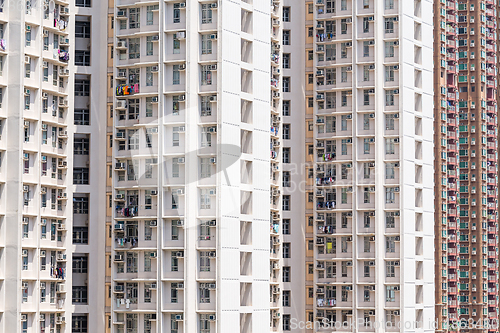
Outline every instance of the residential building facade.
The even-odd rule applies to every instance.
[[[435,159],[435,187],[436,309],[437,332],[456,330],[457,321],[480,323],[481,331],[495,332],[499,329],[493,326],[489,327],[485,323],[493,323],[498,320],[498,169],[497,77],[497,33],[498,25],[497,10],[498,4],[494,1],[448,1],[434,3],[434,51]]]
[[[329,329],[320,322],[334,323],[355,322],[357,332],[370,332],[376,330],[370,323],[394,326],[378,328],[377,331],[420,332],[434,332],[434,237],[433,130],[433,87],[424,83],[432,81],[432,39],[423,37],[432,35],[432,17],[425,14],[432,12],[433,1],[397,1],[343,0],[306,2],[301,4],[291,1],[283,3],[291,20],[284,24],[283,45],[283,89],[284,103],[291,105],[290,113],[283,117],[285,126],[289,121],[294,132],[289,141],[284,140],[284,151],[290,151],[292,163],[300,163],[299,167],[284,163],[284,179],[291,179],[305,185],[300,191],[290,187],[292,235],[284,235],[284,244],[291,238],[292,256],[291,272],[301,272],[302,278],[292,274],[292,279],[305,279],[305,301],[296,306],[305,308],[305,320],[316,323],[315,327],[291,326],[290,330],[298,332],[320,332]],[[292,305],[303,287],[292,282]],[[293,64],[288,70],[285,66],[285,59]],[[343,327],[336,331],[351,331],[351,327]],[[301,245],[293,244],[303,236]],[[287,75],[292,85],[285,85]],[[283,201],[289,191],[285,186]],[[299,217],[297,212],[305,213],[304,218]],[[284,219],[289,215],[284,209]]]
[[[232,332],[239,328],[240,332],[280,331],[282,323],[281,222],[281,149],[280,0],[270,3],[237,1],[134,1],[116,0],[113,5],[113,45],[111,49],[113,90],[112,109],[112,178],[111,183],[113,236],[109,243],[112,262],[110,272],[110,332]]]
[[[104,211],[103,201],[104,197],[103,176],[98,170],[106,152],[98,145],[105,137],[99,126],[105,119],[99,111],[106,99],[99,89],[105,82],[100,74],[105,64],[100,52],[106,41],[95,33],[102,29],[100,16],[103,10],[98,2],[84,1],[28,1],[22,2],[0,1],[1,125],[2,136],[0,140],[1,165],[0,174],[0,265],[1,269],[0,298],[0,332],[73,332],[104,331],[104,300],[100,296],[103,292],[104,239],[100,225]]]

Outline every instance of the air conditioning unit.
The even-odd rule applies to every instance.
[[[175,315],[175,320],[178,321],[182,321],[183,319],[183,315],[181,314],[177,314],[179,315]]]
[[[58,253],[57,256],[57,260],[66,260],[66,254],[60,253]]]
[[[182,39],[186,38],[186,36],[185,32],[178,32],[176,33],[174,38],[177,39]]]
[[[348,72],[352,71],[352,66],[347,66],[346,69],[347,73]]]
[[[151,39],[153,41],[159,41],[159,35],[153,35]]]
[[[353,238],[352,240],[352,236],[347,236],[346,239],[346,241],[351,242],[352,242]]]
[[[210,70],[217,70],[217,64],[214,64],[210,66]]]
[[[216,220],[212,220],[208,222],[208,225],[211,226],[216,226]]]
[[[174,223],[174,225],[181,226],[182,226],[184,225],[184,221],[182,220],[177,220],[173,221]]]
[[[44,99],[48,99],[48,93],[44,92],[42,94],[42,98]]]
[[[369,239],[369,241],[373,241],[371,242],[375,241],[375,236],[370,236]]]
[[[184,285],[181,281],[181,283],[177,283],[177,289],[184,289]]]
[[[114,225],[114,229],[117,230],[124,230],[124,224],[122,223],[117,223]]]
[[[124,163],[116,163],[115,165],[115,169],[124,169],[126,168],[126,164]]]
[[[151,253],[150,251],[150,258],[157,258],[157,252],[156,251],[152,251]]]
[[[149,225],[151,226],[149,227],[156,227],[157,225],[157,220],[151,220]]]
[[[210,321],[215,321],[216,319],[216,315],[214,314],[210,315],[208,317],[209,322]]]
[[[127,76],[126,72],[125,71],[121,71],[121,70],[117,73],[117,77],[120,78],[126,78]]]
[[[210,251],[208,254],[209,257],[214,258],[216,257],[216,251]]]
[[[150,194],[154,196],[158,195],[158,191],[156,190],[151,190]]]
[[[125,18],[127,17],[127,13],[126,10],[120,10],[118,11],[117,12],[117,18]]]
[[[397,119],[399,118],[399,113],[395,113],[397,114],[394,114],[394,118]]]
[[[375,310],[371,310],[369,312],[368,310],[368,314],[371,316],[374,316],[375,314]]]
[[[346,119],[349,119],[347,120],[352,119],[352,114],[348,114],[347,116],[346,114]]]
[[[210,163],[215,164],[216,164],[216,159],[217,158],[213,157],[211,158],[210,159]]]
[[[395,236],[395,241],[398,242],[400,241],[400,236]]]
[[[123,261],[123,255],[121,254],[116,254],[114,260],[115,261]]]
[[[218,6],[219,5],[215,2],[216,3],[211,3],[210,6],[212,8],[217,8]]]
[[[399,268],[400,264],[400,261],[395,261],[394,264],[394,266],[398,266]]]
[[[126,42],[124,41],[118,41],[117,44],[117,49],[124,48],[128,47],[127,46]]]
[[[40,257],[45,257],[46,255],[46,251],[44,250],[40,250]]]
[[[184,252],[182,251],[177,251],[174,256],[178,258],[183,258],[184,256]]]
[[[353,266],[353,262],[351,261],[347,261],[346,264],[346,266],[350,267]]]
[[[29,186],[28,185],[24,185],[23,188],[23,192],[26,192],[24,193],[29,192]]]
[[[45,321],[45,314],[41,313],[39,317],[41,322]]]
[[[177,195],[184,195],[184,189],[176,189],[175,192]]]
[[[218,132],[217,131],[217,126],[211,126],[213,127],[208,127],[207,130],[207,132],[212,133]]]
[[[209,195],[213,196],[216,195],[216,189],[214,188],[209,190]]]
[[[153,290],[157,289],[157,284],[155,283],[151,283],[150,288],[148,289]]]
[[[182,8],[186,8],[186,4],[184,1],[183,3],[179,3],[179,7]]]
[[[69,7],[64,7],[64,14],[69,14]]]
[[[208,283],[207,285],[208,289],[212,290],[216,289],[216,284],[214,283]]]
[[[44,61],[43,64],[43,68],[48,68],[48,64],[50,64],[46,61]]]
[[[41,219],[41,225],[46,225],[47,221],[46,219]]]
[[[28,282],[22,282],[21,287],[23,289],[28,289],[29,287],[29,286]]]
[[[22,255],[23,257],[27,257],[28,255],[28,250],[27,249],[23,249],[22,251]]]
[[[186,97],[184,94],[183,95],[179,95],[178,97],[180,102],[181,101],[185,101]]]
[[[217,34],[211,34],[210,37],[210,39],[215,40],[217,39]]]
[[[116,103],[116,109],[125,109],[127,107],[126,100],[118,100]]]
[[[114,197],[118,200],[123,200],[124,198],[124,194],[118,194]]]
[[[180,164],[184,164],[185,162],[185,158],[183,157],[181,157],[177,159],[177,163]]]
[[[42,194],[46,194],[47,192],[47,188],[45,187],[41,187],[41,189],[40,193]]]
[[[27,217],[23,217],[23,224],[29,224],[29,218]]]
[[[217,95],[212,95],[209,97],[209,101],[212,102],[216,102],[217,100]]]
[[[21,314],[21,321],[27,321],[27,314]]]
[[[24,94],[25,96],[29,96],[30,94],[30,89],[26,88],[24,90]]]
[[[400,286],[394,286],[394,291],[400,291]]]
[[[124,292],[124,285],[116,285],[114,290],[119,293]]]
[[[186,70],[186,64],[184,63],[179,65],[179,70],[184,71],[182,70]]]

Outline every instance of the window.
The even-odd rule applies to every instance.
[[[211,167],[210,158],[200,158],[200,178],[207,178],[211,177]]]
[[[291,255],[290,251],[291,253],[290,243],[283,243],[283,258],[291,258]]]
[[[153,75],[152,68],[153,67],[149,66],[147,67],[146,68],[146,86],[153,86]]]
[[[283,116],[290,116],[290,109],[291,111],[290,105],[290,101],[288,100],[284,100],[283,103],[282,107],[283,111]]]
[[[290,325],[290,321],[291,315],[283,315],[283,331],[290,331],[291,329]]]
[[[386,302],[395,302],[395,286],[386,286]]]
[[[395,150],[394,139],[388,138],[385,139],[386,143],[385,146],[386,154],[395,154]]]
[[[283,7],[283,17],[282,15],[283,22],[290,22],[290,7]]]
[[[211,65],[203,65],[201,69],[201,85],[211,85],[212,83],[212,78]]]
[[[291,135],[291,125],[289,124],[283,124],[283,139],[288,140],[290,139]]]
[[[199,265],[199,271],[202,272],[210,272],[210,259],[209,252],[204,251],[200,251],[200,257],[199,255],[200,260]]]
[[[395,277],[395,261],[386,261],[386,277]]]
[[[388,82],[393,82],[395,80],[394,73],[394,66],[385,66],[385,81]]]
[[[290,54],[288,53],[284,53],[283,56],[283,68],[287,68],[286,69],[290,68]]]
[[[84,50],[75,50],[75,65],[78,66],[90,66],[90,51]]]
[[[211,199],[210,190],[208,189],[201,189],[200,192],[200,208],[203,209],[211,209]]]
[[[73,315],[72,318],[72,325],[71,332],[74,333],[87,333],[88,331],[88,321],[87,316],[77,315]],[[78,2],[80,0],[77,0],[77,4]]]
[[[74,197],[73,200],[73,213],[76,214],[88,214],[88,207],[89,209],[88,198],[86,197]]]
[[[388,106],[393,106],[395,105],[394,92],[393,90],[386,90],[385,93],[385,105]]]
[[[364,277],[370,277],[370,268],[369,261],[364,261],[363,268]]]
[[[176,5],[178,6],[179,4],[174,4],[173,15],[173,23],[180,23],[180,8],[176,8]]]
[[[74,141],[74,155],[89,155],[89,139],[87,138],[75,138]]]
[[[395,218],[393,214],[394,213],[387,212],[386,215],[386,228],[395,228]]]
[[[283,219],[282,222],[282,228],[283,234],[288,235],[290,234],[290,219]]]
[[[208,96],[201,96],[201,102],[200,107],[201,107],[200,111],[200,115],[203,116],[211,116],[211,106],[210,97]]]
[[[139,149],[139,139],[138,130],[128,130],[128,150],[135,150]]]
[[[75,96],[89,96],[90,94],[90,80],[86,80],[76,79],[75,82]]]
[[[75,21],[75,37],[78,38],[90,38],[91,33],[91,27],[90,22],[80,21]]]
[[[201,46],[202,54],[212,54],[212,41],[209,34],[203,34],[205,35],[201,35]]]
[[[386,239],[386,253],[395,253],[395,241],[396,237],[392,236],[387,236]]]
[[[75,0],[75,6],[80,7],[91,7],[91,0]]]
[[[172,158],[172,178],[178,178],[179,176],[179,169],[178,158],[174,158],[173,160]]]
[[[291,176],[289,171],[283,171],[283,187],[289,187],[291,186],[290,182]]]
[[[140,38],[129,38],[128,43],[129,59],[139,59],[140,57]]]
[[[89,183],[89,168],[74,168],[73,171],[73,184],[83,184],[88,185]]]
[[[290,79],[290,77],[283,77],[283,92],[291,92]]]
[[[210,289],[206,287],[207,286],[203,283],[200,283],[199,291],[200,299],[200,303],[210,303]]]
[[[87,273],[88,271],[88,257],[84,256],[74,256],[72,261],[72,265],[73,273]]]
[[[283,45],[290,45],[290,30],[283,30]]]
[[[153,25],[154,23],[154,10],[158,10],[159,9],[159,5],[154,5],[150,6],[147,6],[146,21],[146,25]]]
[[[386,33],[394,33],[394,18],[392,17],[390,18],[385,18],[384,26],[385,32]]]
[[[206,314],[200,314],[199,321],[200,332],[198,333],[210,333],[210,321],[209,319],[210,315]]]
[[[177,147],[180,145],[179,133],[177,132],[173,132],[172,135],[172,146]]]
[[[211,4],[202,4],[201,6],[202,8],[201,13],[202,19],[201,23],[203,24],[207,24],[212,23],[212,13]]]
[[[291,153],[290,148],[283,148],[283,163],[291,163],[291,155],[290,157]]]
[[[386,202],[387,204],[394,203],[395,201],[395,193],[394,189],[396,188],[388,188],[390,187],[386,188]]]
[[[153,102],[152,97],[146,97],[146,117],[153,117]]]
[[[146,55],[148,56],[152,56],[154,54],[153,49],[153,36],[147,36],[146,39]]]
[[[394,48],[395,42],[385,42],[385,57],[387,58],[391,58],[395,56]]]
[[[77,125],[90,125],[90,114],[89,109],[75,109],[74,112],[74,124]]]
[[[394,0],[385,0],[385,10],[395,9],[394,8]]]
[[[173,43],[173,54],[180,54],[180,40],[178,39],[176,34],[174,34]]]
[[[289,211],[290,209],[290,195],[283,195],[282,198],[282,205],[283,211]]]
[[[368,17],[364,17],[363,20],[363,33],[368,33],[370,29],[370,22]]]
[[[283,269],[283,282],[291,282],[291,267],[287,266],[284,266]]]
[[[73,227],[73,244],[88,244],[88,227],[75,227],[77,226]]]
[[[86,303],[88,302],[87,293],[87,286],[73,286],[72,289],[72,303],[75,304]]]
[[[129,29],[133,29],[140,28],[140,8],[129,8],[129,15],[128,19],[129,23]]]
[[[385,116],[386,130],[393,130],[396,128],[394,127],[395,121],[395,114],[386,114]]]
[[[385,178],[388,179],[395,179],[395,167],[394,163],[386,163],[386,167],[385,170],[386,170],[385,174]]]

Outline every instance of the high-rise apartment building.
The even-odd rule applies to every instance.
[[[106,154],[100,144],[104,139],[104,133],[99,126],[106,120],[100,110],[106,98],[99,88],[106,83],[100,74],[106,66],[100,51],[106,44],[98,32],[105,28],[100,17],[105,10],[98,1],[83,0],[71,1],[0,1],[0,84],[1,88],[0,193],[0,332],[104,332],[103,308],[105,300],[100,296],[103,292],[104,238],[100,225],[104,211],[104,175],[100,173],[100,166]]]
[[[496,332],[498,327],[488,327],[484,324],[498,320],[498,206],[497,97],[497,44],[498,34],[497,1],[435,1],[434,6],[434,51],[435,159],[435,189],[436,307],[437,332],[455,330],[457,320],[478,323],[485,329],[471,331]]]
[[[292,228],[284,229],[284,249],[290,239],[291,259],[284,259],[284,270],[290,261],[293,281],[290,285],[284,282],[284,292],[290,287],[293,306],[306,312],[292,317],[311,321],[391,323],[393,328],[383,327],[378,331],[431,332],[434,318],[434,273],[433,145],[433,87],[426,83],[432,81],[432,39],[424,37],[432,34],[432,1],[319,0],[305,3],[285,2],[283,16],[283,103],[284,153],[289,156],[283,159],[284,201],[291,200],[291,207],[283,206],[283,221]],[[293,325],[291,331],[323,331],[317,326],[311,330]],[[357,332],[376,331],[368,325],[358,324]],[[301,301],[296,306],[293,297]]]
[[[280,2],[230,1],[138,1],[116,0],[113,5],[113,66],[113,92],[111,152],[112,232],[110,282],[112,295],[110,301],[110,332],[247,332],[280,331],[282,323],[281,222],[281,101]]]

